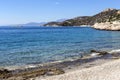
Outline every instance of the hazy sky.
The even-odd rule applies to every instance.
[[[93,15],[107,8],[115,8],[120,9],[120,0],[0,0],[0,25],[17,24],[25,23],[30,22],[39,22],[50,21],[59,19],[64,18],[72,18],[78,16],[89,15]]]

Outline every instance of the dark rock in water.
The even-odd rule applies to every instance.
[[[9,73],[10,73],[10,71],[6,69],[2,69],[4,68],[0,69],[0,74]]]
[[[9,74],[12,72],[6,69],[1,68],[3,69],[0,69],[0,79],[3,79],[8,77],[12,74]]]
[[[92,50],[90,51],[91,53],[96,52],[96,50]]]
[[[92,50],[89,52],[94,53],[100,53],[97,55],[104,55],[109,54],[109,53],[105,51],[100,51]]]
[[[7,77],[6,77],[5,73],[2,77],[0,75],[0,80],[3,79],[10,80],[8,79],[13,80],[29,80],[30,78],[34,78],[39,76],[48,75],[48,76],[57,75],[65,73],[62,69],[54,68],[43,68],[37,69],[38,68],[35,69],[31,70],[33,69],[29,70],[31,69],[27,70],[24,70],[13,74]],[[4,79],[4,77],[5,77],[5,78]]]

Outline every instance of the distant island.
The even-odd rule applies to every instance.
[[[119,9],[115,9],[109,8],[95,15],[91,16],[82,16],[71,19],[66,20],[61,22],[50,22],[43,25],[46,26],[56,26],[54,27],[59,26],[57,27],[62,26],[80,26],[87,25],[91,26],[96,29],[107,30],[120,30],[120,10]]]
[[[10,25],[11,26],[16,26],[19,27],[17,26],[22,27],[31,27],[35,26],[38,27],[43,26],[49,22],[30,22],[28,23],[22,24]],[[62,22],[68,19],[59,19],[53,22]]]

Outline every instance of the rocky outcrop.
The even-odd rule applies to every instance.
[[[103,51],[91,50],[90,53],[91,53],[90,56],[95,57],[103,56],[108,55],[109,55],[109,53],[105,51]]]
[[[32,78],[45,75],[47,76],[58,75],[66,73],[64,72],[65,71],[59,68],[50,68],[46,67],[48,68],[38,68],[32,69],[34,68],[22,69],[18,69],[10,71],[6,69],[0,69],[0,80],[29,80],[29,78]]]
[[[10,75],[11,77],[11,71],[10,71],[6,69],[1,68],[0,71],[0,80],[2,80],[9,77]]]
[[[112,22],[107,22],[99,23],[95,23],[93,26],[93,28],[103,30],[114,30],[112,31],[120,30],[120,21],[114,21]]]
[[[120,30],[120,10],[112,9],[108,9],[104,11],[103,10],[102,15],[104,13],[106,16],[106,18],[104,19],[101,18],[101,21],[97,21],[93,26],[93,28],[103,30],[114,30],[112,31]],[[107,14],[105,14],[105,13],[106,13]]]

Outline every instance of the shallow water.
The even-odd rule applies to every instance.
[[[61,60],[81,57],[81,54],[89,53],[89,52],[91,49],[106,50],[110,51],[115,49],[119,49],[120,47],[120,31],[104,31],[96,30],[91,28],[69,27],[61,27],[57,28],[51,27],[33,27],[29,28],[25,27],[27,28],[0,28],[0,66],[22,65],[37,63],[43,63]]]

